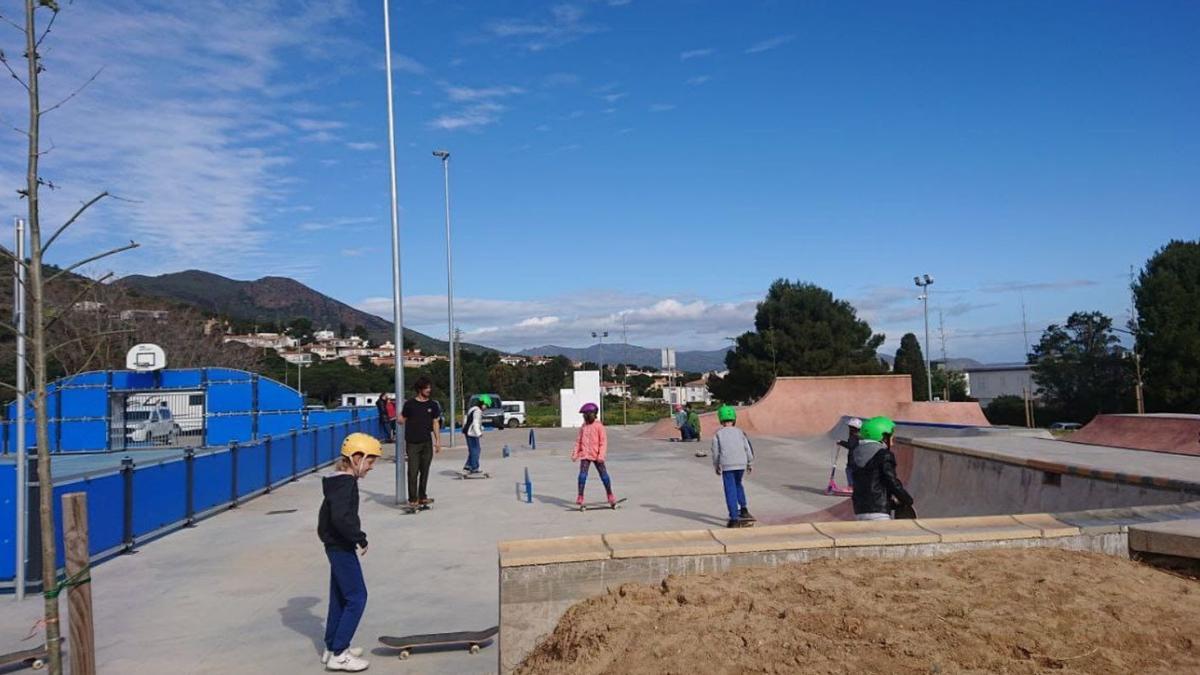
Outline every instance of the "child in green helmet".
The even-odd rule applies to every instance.
[[[736,411],[732,406],[722,405],[717,414],[721,427],[714,435],[711,444],[713,463],[716,474],[723,479],[725,497],[729,515],[728,528],[753,526],[755,519],[749,512],[743,482],[744,474],[752,471],[753,451],[750,441],[744,432],[736,427]]]

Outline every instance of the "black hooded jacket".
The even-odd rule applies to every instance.
[[[319,511],[318,522],[318,536],[327,549],[339,550],[353,552],[358,547],[367,548],[367,538],[361,527],[360,519],[358,514],[359,502],[357,479],[353,475],[338,473],[323,478],[322,483],[324,499]]]
[[[896,475],[896,457],[882,442],[862,440],[850,454],[853,480],[853,489],[852,502],[855,514],[872,513],[891,513],[893,500],[903,506],[910,506],[914,502]]]

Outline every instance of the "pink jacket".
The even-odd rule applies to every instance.
[[[598,420],[590,424],[585,424],[580,428],[572,454],[572,461],[584,460],[599,461],[605,461],[607,450],[607,436],[605,426]]]

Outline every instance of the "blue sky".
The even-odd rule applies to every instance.
[[[894,350],[902,333],[923,329],[913,274],[934,274],[930,316],[935,339],[941,311],[949,354],[996,362],[1021,358],[1021,297],[1033,337],[1074,310],[1099,310],[1126,319],[1128,272],[1173,237],[1195,239],[1200,198],[1200,4],[1193,2],[831,2],[644,0],[392,2],[406,324],[444,336],[445,258],[440,167],[431,149],[451,150],[457,310],[468,339],[504,348],[590,343],[589,331],[627,324],[631,343],[712,349],[749,327],[755,303],[778,276],[812,281],[851,301]],[[49,223],[101,188],[125,198],[98,207],[50,257],[59,263],[132,238],[144,247],[91,270],[151,274],[198,267],[238,278],[289,275],[355,306],[390,315],[389,216],[381,10],[378,2],[78,1],[65,7],[49,41],[44,101],[56,102],[103,65],[97,81],[45,120],[44,174],[62,187],[43,198]],[[10,131],[0,170],[5,210],[19,214],[22,137]],[[20,87],[9,80],[0,108],[5,127],[20,126]],[[15,30],[0,34],[6,54],[20,54]]]

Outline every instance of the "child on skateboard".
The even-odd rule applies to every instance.
[[[724,405],[719,408],[717,415],[722,427],[714,435],[711,445],[713,464],[716,474],[723,478],[724,491],[729,517],[727,527],[750,527],[756,519],[749,513],[743,482],[743,475],[752,470],[753,450],[750,441],[744,432],[736,427],[736,411],[732,406]]]
[[[319,513],[317,530],[330,564],[330,596],[324,641],[325,647],[322,662],[329,671],[359,672],[368,668],[369,662],[361,658],[362,648],[352,648],[350,644],[365,609],[367,593],[358,555],[366,555],[368,543],[359,518],[358,480],[368,473],[381,453],[380,441],[364,433],[352,433],[344,439],[334,473],[321,479],[324,497]]]
[[[606,466],[607,438],[605,426],[596,418],[600,408],[594,403],[585,403],[580,410],[585,422],[579,431],[571,457],[572,461],[580,461],[580,467],[578,478],[578,493],[576,503],[581,506],[584,504],[584,492],[590,466],[594,464],[605,487],[608,503],[613,506],[617,500],[612,490],[610,478]]]
[[[464,473],[473,474],[481,473],[480,465],[481,443],[483,432],[483,409],[492,407],[492,398],[484,393],[475,399],[465,416],[463,426],[463,432],[466,438],[468,457],[463,469]]]

